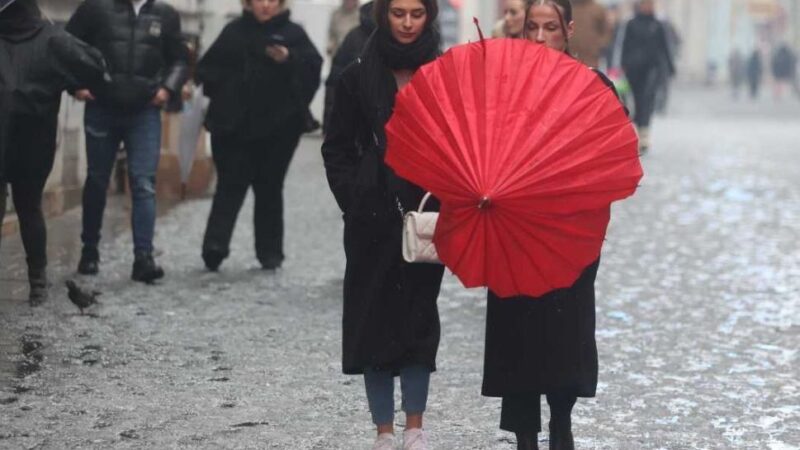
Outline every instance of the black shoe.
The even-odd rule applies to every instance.
[[[135,260],[131,277],[133,281],[141,282],[151,284],[155,281],[163,278],[165,274],[162,268],[155,263],[152,253],[136,253]]]
[[[47,301],[49,297],[49,284],[47,278],[46,271],[42,269],[40,270],[29,270],[29,281],[30,285],[29,300],[29,305],[32,307],[38,307]]]
[[[516,433],[517,443],[517,450],[538,450],[538,435],[535,434],[533,435],[521,433]]]
[[[228,256],[226,252],[211,249],[203,250],[202,257],[204,261],[206,267],[209,271],[214,272],[218,271],[220,266],[226,257]]]
[[[574,440],[571,428],[571,422],[565,423],[555,423],[551,421],[549,426],[550,430],[550,442],[549,446],[550,450],[574,450]]]
[[[97,275],[99,271],[99,252],[96,247],[84,246],[82,250],[81,258],[78,265],[78,273],[82,275]]]
[[[275,270],[281,267],[283,258],[279,256],[270,256],[259,259],[263,270]]]

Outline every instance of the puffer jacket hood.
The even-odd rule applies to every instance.
[[[23,42],[31,39],[37,35],[43,28],[44,24],[41,18],[41,13],[35,0],[17,0],[12,4],[0,13],[0,38],[10,42]]]

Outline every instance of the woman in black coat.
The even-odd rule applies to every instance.
[[[47,238],[45,221],[42,210],[42,195],[54,162],[59,111],[63,91],[81,86],[96,86],[102,83],[105,70],[101,53],[43,20],[35,0],[18,0],[0,12],[0,225],[6,209],[6,187],[10,184],[24,247],[26,252],[30,285],[29,302],[31,306],[36,306],[47,300]]]
[[[290,11],[282,9],[284,1],[249,0],[242,16],[228,24],[198,64],[196,78],[211,101],[205,124],[211,133],[213,157],[218,175],[218,183],[203,242],[202,255],[208,270],[216,271],[229,253],[229,247],[236,220],[248,190],[252,186],[255,196],[255,244],[257,258],[264,269],[277,269],[283,261],[283,185],[288,168],[304,128],[308,107],[320,83],[321,57],[302,28],[290,20]]]
[[[571,287],[554,291],[537,298],[524,297],[500,298],[490,291],[488,297],[485,358],[482,395],[502,398],[501,429],[516,433],[519,450],[538,449],[537,435],[541,431],[540,396],[545,395],[551,411],[550,432],[550,449],[574,449],[571,427],[571,411],[578,397],[595,397],[598,375],[598,362],[595,335],[595,295],[594,284],[599,264],[599,259],[587,267]],[[568,53],[568,39],[574,32],[570,0],[527,0],[524,38]],[[613,90],[613,84],[598,72],[603,81]]]
[[[402,212],[417,208],[424,193],[421,189],[395,176],[384,162],[386,139],[384,128],[392,113],[396,93],[419,67],[436,58],[439,52],[439,36],[433,24],[438,12],[436,0],[380,0],[375,2],[377,29],[370,38],[361,57],[344,71],[338,86],[330,126],[322,150],[330,187],[345,217],[344,243],[347,259],[344,288],[343,343],[343,371],[347,374],[364,374],[370,408],[379,436],[374,448],[390,448],[393,432],[393,377],[399,374],[403,388],[403,406],[407,419],[405,436],[406,448],[422,448],[425,437],[421,430],[430,373],[434,371],[440,333],[437,299],[443,274],[443,266],[404,263],[401,252]]]

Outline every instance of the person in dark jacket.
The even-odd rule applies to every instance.
[[[783,92],[786,86],[796,91],[797,85],[797,58],[793,50],[784,42],[776,47],[772,54],[771,63],[772,74],[775,81],[774,92],[775,99],[778,100],[783,96]]]
[[[109,181],[120,143],[124,142],[127,153],[128,172],[133,204],[132,224],[134,249],[133,280],[151,284],[165,274],[153,259],[153,243],[156,215],[155,180],[161,150],[161,110],[171,99],[181,95],[182,87],[188,77],[188,50],[181,36],[180,18],[175,8],[160,0],[85,0],[78,8],[67,25],[67,31],[100,50],[108,63],[111,80],[95,89],[80,88],[75,93],[76,99],[86,101],[85,122],[88,169],[83,195],[83,249],[77,272],[86,275],[98,274],[100,257],[98,249]]]
[[[46,181],[52,169],[56,150],[56,136],[62,91],[82,85],[97,85],[103,82],[104,64],[100,53],[43,20],[35,0],[17,0],[0,12],[0,225],[6,210],[6,187],[10,183],[27,259],[30,286],[29,303],[34,307],[47,300],[47,239],[45,222],[42,210],[42,196]]]
[[[595,337],[595,295],[594,284],[600,260],[588,266],[571,287],[554,291],[537,298],[524,297],[500,298],[493,291],[488,292],[485,355],[482,394],[489,397],[502,397],[500,429],[516,433],[518,450],[538,450],[538,434],[541,430],[540,396],[545,395],[550,408],[550,449],[567,450],[575,449],[571,426],[571,411],[579,397],[595,397],[598,378],[598,361]],[[527,0],[525,38],[569,54],[569,41],[575,30],[570,0]],[[613,84],[598,71],[598,75],[613,92]]]
[[[622,49],[622,65],[633,92],[635,107],[634,121],[639,132],[641,152],[647,151],[650,146],[650,124],[654,112],[661,71],[664,70],[672,77],[676,71],[668,41],[667,33],[663,25],[655,16],[655,5],[654,0],[640,0],[637,4],[636,16],[627,23]]]
[[[756,48],[752,52],[748,58],[746,69],[746,75],[751,98],[755,100],[758,98],[764,71],[762,54],[760,49]]]
[[[392,448],[394,407],[393,394],[395,376],[400,375],[403,394],[403,409],[406,414],[405,448],[425,448],[422,420],[426,405],[430,373],[435,371],[440,329],[437,303],[443,272],[442,265],[404,263],[401,252],[403,211],[416,210],[425,192],[418,187],[396,176],[384,162],[386,139],[384,128],[392,113],[396,92],[407,83],[418,68],[438,57],[440,39],[434,23],[438,12],[436,0],[376,0],[374,5],[377,28],[370,38],[361,57],[344,71],[337,87],[331,122],[322,150],[329,185],[344,216],[344,246],[347,259],[344,284],[343,341],[343,370],[345,374],[364,374],[369,406],[378,432],[375,449]]]
[[[320,82],[322,58],[303,29],[290,20],[290,11],[282,9],[284,1],[270,0],[249,0],[242,16],[228,24],[199,63],[196,78],[211,102],[205,124],[211,133],[213,158],[218,172],[218,182],[202,248],[202,256],[208,269],[215,272],[229,253],[229,246],[238,214],[249,188],[253,188],[255,196],[255,241],[256,255],[263,268],[270,270],[278,268],[284,259],[283,246],[283,187],[286,174],[303,130],[306,113]]]
[[[325,84],[325,106],[323,128],[324,133],[327,134],[331,119],[330,115],[332,111],[335,98],[335,91],[342,73],[345,69],[348,66],[360,56],[367,41],[375,28],[373,8],[374,3],[371,1],[361,6],[360,11],[360,24],[347,34],[333,57],[331,68]]]

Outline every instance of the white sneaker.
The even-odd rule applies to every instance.
[[[394,435],[390,433],[381,433],[377,438],[373,445],[372,450],[394,450]]]
[[[411,429],[404,431],[403,436],[403,450],[428,450],[427,439],[425,432],[421,429]]]

